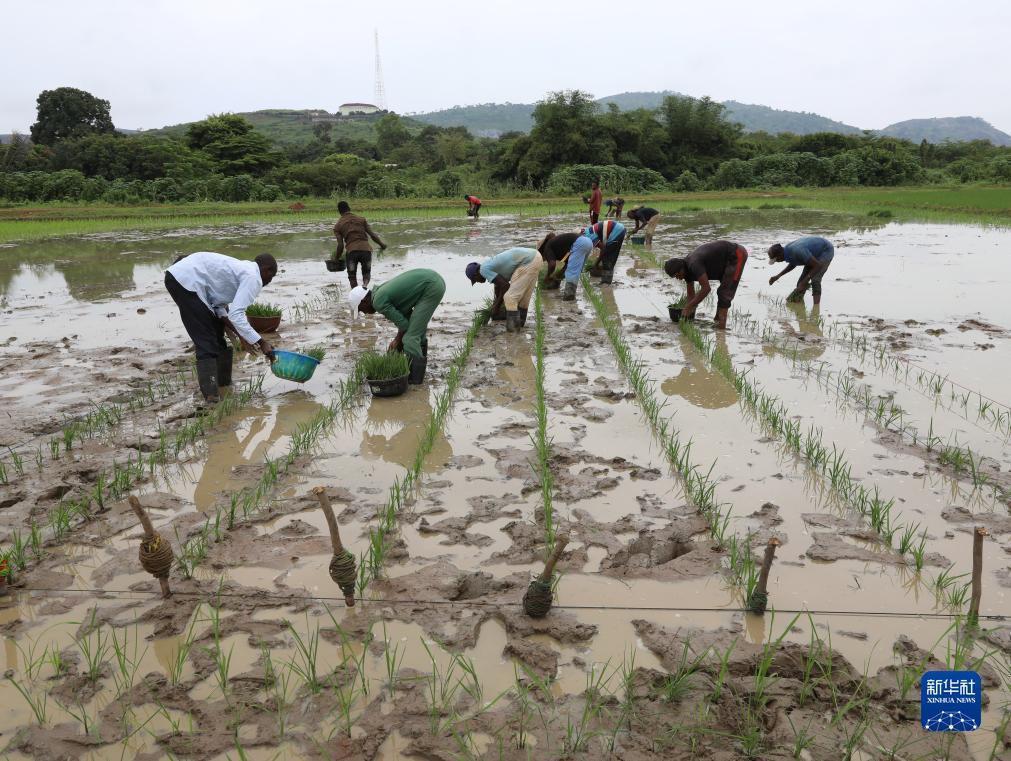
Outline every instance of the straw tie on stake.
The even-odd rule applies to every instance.
[[[523,598],[524,611],[530,616],[536,618],[543,618],[550,611],[552,603],[552,580],[554,569],[568,541],[568,536],[563,535],[556,538],[555,548],[545,565],[544,571],[534,580],[530,584]]]
[[[769,541],[765,549],[763,560],[758,581],[755,589],[747,600],[746,607],[752,612],[758,615],[764,615],[767,607],[768,600],[767,585],[776,548],[782,544],[777,538],[773,537]]]
[[[139,549],[139,559],[143,569],[159,580],[163,598],[168,598],[172,594],[168,582],[169,573],[173,562],[174,556],[170,543],[154,530],[152,523],[137,498],[131,495],[127,499],[143,527],[145,534]]]
[[[346,607],[353,607],[355,603],[354,591],[357,575],[355,558],[342,544],[336,519],[328,496],[324,487],[317,486],[312,489],[318,500],[328,525],[334,554],[329,565],[329,573],[334,582],[338,584],[344,596]]]

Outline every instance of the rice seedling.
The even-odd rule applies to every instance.
[[[666,676],[661,687],[661,697],[669,703],[677,703],[686,695],[691,686],[692,677],[703,669],[703,665],[710,652],[710,648],[706,648],[703,652],[696,654],[691,647],[690,638],[686,638],[683,642],[677,662],[672,672]]]
[[[30,519],[29,546],[36,561],[41,560],[44,554],[43,549],[42,532],[38,525],[35,523],[34,519]]]
[[[9,483],[8,475],[6,466],[3,460],[0,460],[0,483],[5,485]]]
[[[206,557],[209,549],[208,535],[209,527],[209,518],[197,533],[184,541],[180,537],[178,527],[174,528],[177,541],[180,545],[181,551],[177,559],[177,564],[186,579],[191,579],[195,570]]]
[[[45,726],[47,722],[47,716],[48,694],[45,690],[41,690],[37,696],[30,685],[22,685],[21,682],[9,675],[8,680],[22,696],[28,704],[39,726]]]
[[[37,470],[41,472],[43,469],[43,463],[44,459],[42,446],[40,444],[35,453],[34,458],[36,464]]]
[[[534,311],[536,320],[534,345],[535,353],[535,415],[537,423],[536,431],[533,437],[537,462],[536,467],[540,479],[545,541],[545,561],[554,550],[556,533],[553,504],[554,477],[550,467],[550,439],[548,435],[548,416],[544,381],[545,375],[544,357],[545,327],[540,283],[538,283],[534,298]]]
[[[367,380],[387,380],[404,376],[409,373],[409,358],[401,352],[385,352],[385,353],[370,351],[362,354],[359,359],[358,364]]]
[[[198,603],[190,618],[190,622],[182,638],[178,643],[168,665],[168,675],[169,683],[174,686],[180,684],[191,651],[196,637],[196,624],[200,617],[202,604]]]
[[[310,625],[308,613],[306,613],[306,632],[304,636],[297,631],[289,622],[288,628],[294,640],[295,648],[294,656],[288,663],[288,668],[301,679],[311,694],[316,695],[322,691],[323,683],[318,674],[317,665],[319,653],[320,633],[320,628],[317,621],[314,628]]]
[[[104,632],[102,625],[97,619],[97,609],[92,609],[91,617],[87,624],[85,634],[76,638],[75,644],[81,655],[84,666],[82,673],[92,682],[97,682],[101,675],[111,646],[108,637]]]
[[[111,631],[111,640],[115,661],[116,669],[113,673],[117,694],[121,695],[133,688],[137,670],[147,650],[147,645],[142,652],[139,648],[140,640],[135,629],[132,643],[129,629],[124,628],[121,641],[114,627]]]
[[[279,317],[282,315],[282,308],[270,302],[255,302],[246,308],[246,316],[266,318]]]
[[[234,649],[234,645],[230,646],[226,654],[222,646],[220,615],[220,607],[213,605],[209,605],[209,614],[208,618],[210,622],[213,646],[204,648],[207,655],[212,659],[214,666],[214,676],[223,698],[230,703],[230,690],[229,685],[230,667]]]
[[[9,447],[8,446],[14,468],[18,476],[24,476],[24,459],[17,451]]]
[[[53,438],[49,440],[50,447],[50,451],[51,459],[54,461],[58,460],[60,456],[60,442],[57,438]]]
[[[322,361],[326,355],[326,348],[320,345],[316,345],[306,350],[302,353],[318,361]]]
[[[405,655],[405,651],[401,650],[401,646],[399,642],[395,643],[391,643],[386,628],[386,624],[384,619],[383,624],[383,640],[385,644],[384,651],[384,665],[387,676],[386,684],[391,698],[394,696],[397,684],[399,680],[399,669]]]

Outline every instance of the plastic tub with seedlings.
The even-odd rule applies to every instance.
[[[276,377],[294,382],[303,383],[309,380],[325,355],[325,348],[317,346],[306,350],[305,354],[289,351],[275,350],[275,358],[271,363],[271,371]]]
[[[668,305],[668,310],[671,321],[677,323],[682,319],[683,310],[688,300],[687,295],[683,295],[676,300]]]
[[[268,302],[261,303],[257,302],[250,305],[246,310],[246,317],[251,327],[258,333],[267,333],[276,331],[281,321],[282,313],[282,308]]]
[[[398,352],[381,353],[377,352],[367,352],[361,356],[359,363],[363,376],[373,396],[380,397],[400,396],[408,389],[409,361],[405,354]]]
[[[635,235],[630,237],[630,243],[637,245],[645,245],[646,235]]]

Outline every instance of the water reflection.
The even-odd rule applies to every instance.
[[[784,304],[784,308],[792,315],[796,322],[796,329],[787,318],[779,321],[784,333],[791,337],[795,337],[800,340],[791,340],[791,347],[802,343],[803,348],[797,348],[796,357],[802,360],[811,361],[822,356],[827,348],[826,342],[823,341],[823,332],[820,319],[820,305],[815,305],[809,310],[804,303],[789,302]],[[768,356],[781,355],[793,357],[795,353],[792,349],[788,352],[771,343],[765,342],[763,346],[763,353]],[[818,340],[810,341],[804,345],[805,335],[813,337]]]
[[[675,331],[683,353],[689,364],[675,377],[662,382],[661,389],[667,396],[679,396],[697,407],[708,409],[718,409],[728,407],[737,403],[738,394],[735,388],[719,373],[710,369],[699,353],[681,331]],[[727,346],[724,331],[715,331],[718,350],[727,353]]]
[[[362,436],[360,450],[363,455],[371,459],[381,459],[407,468],[412,464],[421,438],[432,411],[429,388],[410,388],[403,396],[386,398],[373,398],[369,404]],[[432,450],[426,461],[433,467],[446,463],[452,456],[453,450],[444,434],[441,430],[436,437]]]

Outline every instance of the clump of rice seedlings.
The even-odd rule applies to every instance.
[[[324,359],[326,352],[325,347],[318,345],[310,348],[303,352],[306,355],[320,362]]]
[[[39,726],[45,726],[47,723],[47,715],[48,694],[45,689],[41,690],[40,694],[36,695],[31,686],[27,684],[23,684],[12,676],[7,679],[22,696],[28,704]]]
[[[297,631],[289,622],[288,627],[294,640],[295,648],[294,656],[288,663],[288,668],[301,679],[311,694],[316,695],[322,691],[323,684],[317,669],[320,639],[320,628],[317,621],[314,629],[310,624],[308,613],[306,613],[306,632],[304,636]]]
[[[82,657],[82,661],[84,665],[83,674],[94,684],[101,676],[102,669],[111,646],[108,636],[104,633],[102,625],[97,619],[97,609],[92,609],[91,617],[87,624],[87,632],[82,636],[77,638],[75,643]]]
[[[388,380],[401,377],[409,373],[409,358],[401,352],[378,352],[370,351],[361,355],[358,364],[366,380]]]
[[[202,603],[198,603],[191,617],[189,625],[183,637],[179,642],[169,662],[167,675],[170,684],[174,686],[180,684],[182,676],[196,637],[196,624],[200,617]]]
[[[266,318],[279,317],[282,315],[282,308],[270,302],[255,302],[246,308],[246,316]]]
[[[6,466],[3,460],[0,460],[0,484],[8,485],[8,475],[7,471]]]
[[[24,459],[17,451],[9,447],[8,446],[14,468],[18,476],[24,476]]]

